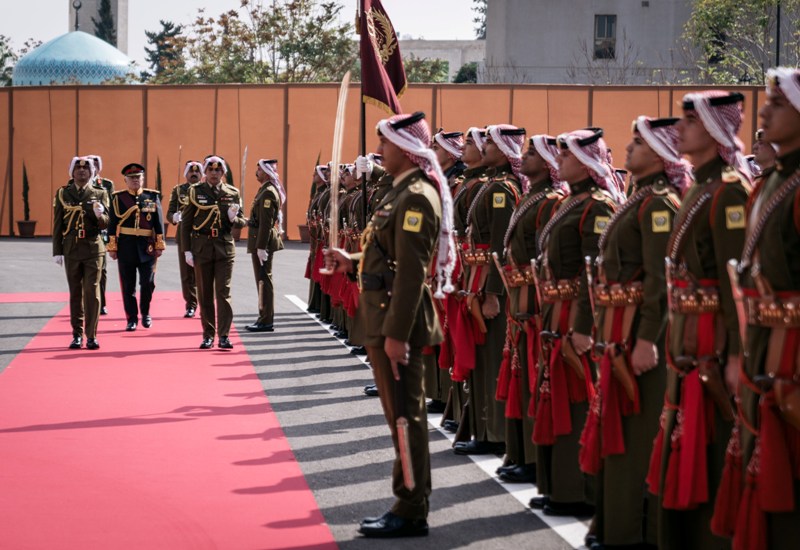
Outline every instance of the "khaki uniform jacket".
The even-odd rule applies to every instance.
[[[247,246],[247,253],[254,253],[259,249],[265,250],[270,253],[283,249],[284,247],[278,228],[278,220],[281,209],[280,195],[272,182],[268,181],[261,185],[253,201],[251,208],[251,213],[248,223],[249,228]]]
[[[484,174],[488,168],[479,165],[478,167],[466,169],[457,179],[455,185],[455,194],[453,198],[454,218],[454,229],[457,235],[462,238],[466,235],[466,230],[469,223],[467,216],[475,192],[480,188],[480,184],[484,183],[489,180]]]
[[[360,326],[364,327],[364,345],[382,347],[387,336],[410,344],[411,348],[438,344],[442,339],[441,328],[436,314],[430,289],[426,283],[427,273],[437,242],[441,220],[441,203],[436,189],[421,170],[415,170],[398,181],[387,194],[372,217],[364,234],[364,250],[353,258],[360,258],[359,274],[379,275],[387,272],[387,260],[394,264],[394,278],[391,288],[361,291],[357,316]]]
[[[186,182],[176,185],[172,190],[168,207],[168,210],[166,214],[168,223],[172,223],[172,218],[175,213],[181,210],[188,202],[188,192],[192,184]],[[180,226],[180,223],[174,225]]]
[[[53,255],[64,255],[76,260],[83,260],[104,255],[106,248],[101,236],[100,232],[108,227],[108,218],[109,198],[105,190],[90,183],[85,186],[82,197],[77,187],[73,182],[57,190],[54,201],[53,236]],[[94,214],[92,204],[99,201],[104,205],[104,212],[98,219]]]
[[[244,227],[246,223],[241,208],[232,223],[228,219],[228,209],[232,204],[241,204],[239,190],[222,182],[220,196],[216,197],[211,186],[203,181],[190,187],[189,200],[182,210],[182,221],[180,229],[184,250],[191,251],[195,259],[207,260],[222,256],[235,257],[235,243],[231,231],[232,227]]]

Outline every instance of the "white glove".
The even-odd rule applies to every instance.
[[[228,212],[228,217],[231,222],[233,222],[237,215],[240,209],[240,207],[238,203],[234,203],[229,207]]]
[[[191,267],[194,267],[195,264],[192,252],[188,251],[185,251],[184,254],[186,263]]]
[[[359,179],[363,176],[370,177],[374,165],[373,161],[368,158],[364,156],[358,156],[355,162],[356,168],[357,173],[356,174],[357,179]]]
[[[172,218],[172,222],[177,225],[182,219],[181,211],[177,211],[173,214]]]
[[[92,206],[93,210],[94,213],[97,218],[100,218],[104,211],[105,210],[103,204],[100,202],[94,202]]]
[[[59,266],[63,266],[64,258],[64,256],[62,255],[55,255],[54,257],[53,255],[54,262]]]
[[[266,250],[264,249],[257,249],[257,256],[260,261],[262,265],[266,262],[268,258],[268,254]]]

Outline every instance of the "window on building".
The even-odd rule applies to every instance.
[[[595,15],[594,36],[594,59],[614,59],[615,55],[616,33],[617,19],[616,15]]]

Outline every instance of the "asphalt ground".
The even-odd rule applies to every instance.
[[[468,458],[454,454],[446,433],[435,428],[435,418],[431,417],[430,442],[433,477],[429,537],[376,541],[358,536],[357,523],[366,516],[383,514],[392,504],[390,481],[393,448],[378,399],[364,396],[361,389],[373,380],[369,368],[312,316],[301,308],[308,296],[308,281],[303,277],[309,245],[290,243],[274,257],[273,277],[275,282],[275,333],[250,334],[243,327],[256,319],[256,293],[251,264],[242,241],[238,244],[233,283],[234,324],[238,330],[264,389],[328,525],[340,548],[435,549],[458,548],[503,549],[514,548],[561,549],[578,547],[586,531],[585,523],[572,518],[546,518],[524,506],[535,493],[533,485],[501,485],[492,474],[500,462],[499,456]],[[0,293],[41,292],[68,292],[64,271],[51,260],[51,240],[2,238],[0,244],[3,263]],[[52,317],[65,306],[65,302],[23,303],[0,303],[0,385],[3,370]],[[155,301],[160,290],[180,290],[177,248],[171,240],[157,267]],[[108,293],[119,292],[117,266],[109,260]],[[157,317],[151,329],[154,360],[160,346]],[[238,436],[266,440],[277,435],[268,431]],[[278,486],[280,480],[257,480],[260,486]],[[199,318],[185,320],[196,324],[199,346],[201,333]],[[103,344],[103,320],[102,316],[97,337]]]

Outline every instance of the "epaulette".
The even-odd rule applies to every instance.
[[[739,173],[731,166],[726,166],[722,171],[721,178],[724,183],[735,183],[741,181],[741,177]]]
[[[545,197],[546,200],[557,200],[561,199],[564,195],[560,192],[556,190],[551,190],[553,191],[548,192]]]
[[[145,193],[146,192],[152,193],[160,197],[162,192],[156,189],[144,189]]]
[[[601,202],[609,202],[614,203],[613,198],[605,191],[596,187],[592,192],[591,197],[595,200]]]
[[[227,183],[223,183],[226,189],[231,189],[236,191],[236,192],[240,191],[236,187]]]
[[[416,193],[418,194],[423,192],[424,188],[424,184],[421,180],[417,180],[412,183],[408,186],[408,190],[411,192]]]
[[[118,190],[113,192],[112,195],[113,196],[114,196],[118,195],[122,193],[126,193],[127,191],[127,189],[122,189],[124,190]]]

